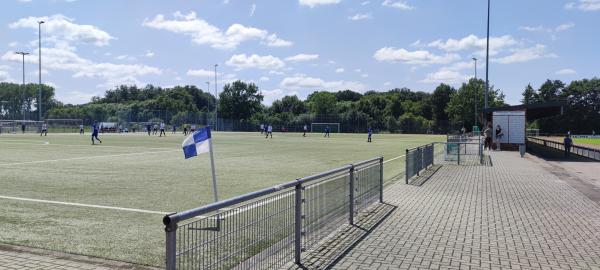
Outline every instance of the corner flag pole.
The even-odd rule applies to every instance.
[[[212,139],[208,141],[210,157],[211,165],[212,181],[213,193],[214,201],[218,203],[217,184],[215,170],[214,160],[212,143]]]

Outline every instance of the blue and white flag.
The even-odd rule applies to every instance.
[[[183,141],[182,146],[184,153],[186,159],[196,156],[201,153],[207,153],[210,149],[211,131],[209,125],[204,128],[200,129],[196,131],[190,135]]]

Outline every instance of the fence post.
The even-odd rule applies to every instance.
[[[379,162],[380,168],[380,177],[379,182],[380,185],[379,190],[380,188],[379,197],[380,203],[383,203],[383,183],[384,185],[383,176],[383,163],[384,159],[385,158],[381,157]]]
[[[170,224],[165,226],[166,238],[166,269],[169,270],[175,270],[176,268],[176,240],[177,224]]]
[[[301,252],[302,220],[302,184],[298,183],[295,187],[295,221],[294,240],[295,238],[294,245],[295,246],[294,253],[295,263],[299,265],[301,264]]]
[[[461,148],[460,150],[461,146],[460,143],[457,143],[458,148],[457,155],[457,162],[459,166],[460,164],[460,156]]]
[[[409,151],[410,150],[406,149],[405,160],[405,179],[407,185],[409,181],[409,179],[408,175],[409,173],[409,154],[408,156]]]
[[[354,190],[354,174],[355,170],[354,165],[351,165],[349,173],[349,220],[349,224],[354,226],[354,221],[353,223],[354,217]]]
[[[416,175],[418,176],[420,175],[420,171],[422,167],[422,153],[420,152],[421,150],[422,149],[418,148],[414,151],[417,153],[417,157],[419,157],[420,166],[415,159],[414,167],[418,167],[416,169]]]

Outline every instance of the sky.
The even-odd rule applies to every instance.
[[[217,67],[217,89],[221,89],[224,84],[238,79],[256,83],[265,97],[264,103],[268,105],[286,95],[296,95],[303,99],[314,90],[334,91],[348,89],[360,92],[381,91],[404,87],[417,91],[431,92],[441,83],[457,86],[476,75],[472,57],[477,58],[477,77],[485,79],[485,61],[487,0],[214,0],[196,1],[102,0],[3,0],[0,4],[0,81],[22,82],[22,58],[14,52],[22,51],[32,53],[25,58],[26,82],[36,83],[38,79],[38,21],[42,20],[42,82],[56,88],[56,99],[66,103],[81,104],[120,84],[153,85],[165,87],[192,84],[215,92],[215,63]],[[529,83],[536,89],[547,79],[559,79],[565,82],[599,76],[600,56],[598,49],[600,42],[600,0],[491,0],[489,83],[504,93],[509,104],[518,104],[523,90]]]

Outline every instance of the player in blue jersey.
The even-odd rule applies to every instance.
[[[96,144],[95,143],[94,138],[100,142],[101,144],[102,142],[98,137],[98,126],[96,121],[95,121],[92,126],[92,138],[91,136],[92,141],[92,145]]]
[[[373,141],[371,140],[373,131],[371,127],[369,127],[368,130],[368,139],[367,143],[368,141],[369,143]]]

